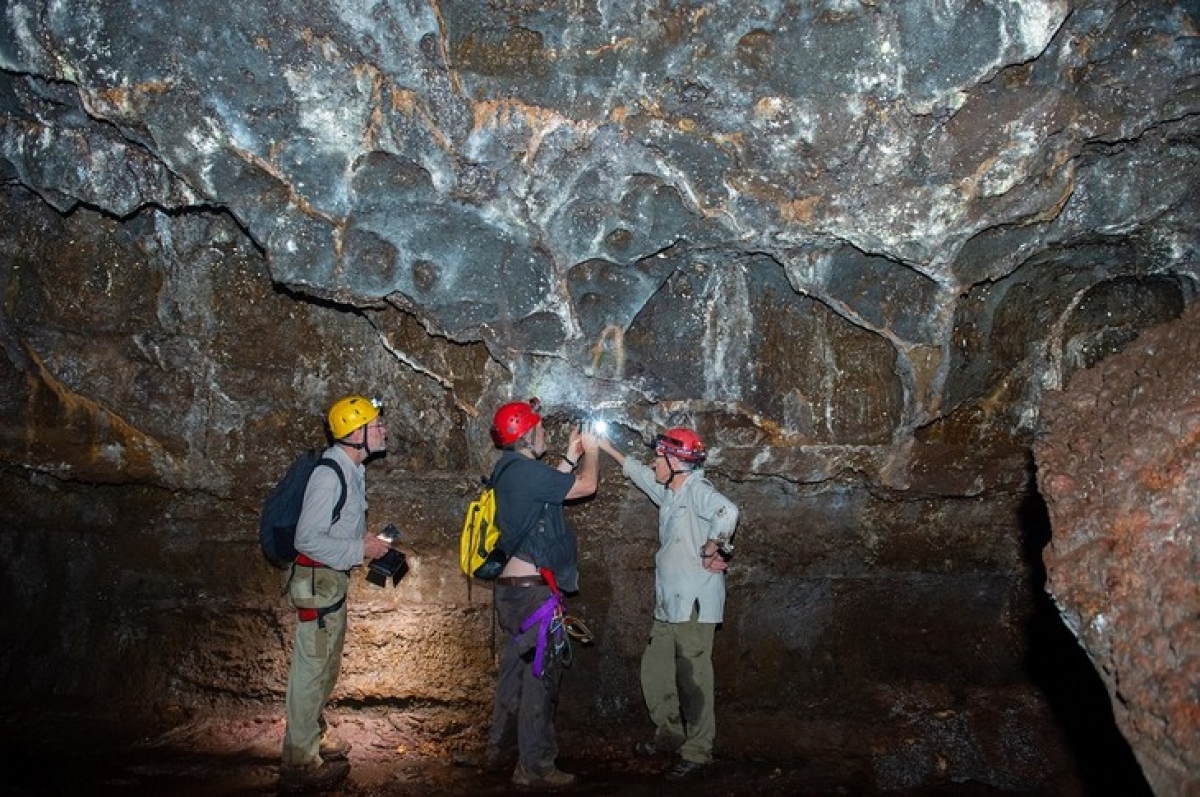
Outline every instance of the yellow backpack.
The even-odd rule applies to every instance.
[[[469,503],[464,519],[460,540],[460,567],[467,576],[489,581],[494,580],[506,566],[508,556],[496,546],[502,532],[495,522],[496,504],[494,485],[503,471],[515,460],[510,460],[490,479],[486,479],[481,494]]]

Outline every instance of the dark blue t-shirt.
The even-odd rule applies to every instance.
[[[565,517],[563,503],[575,480],[574,474],[561,472],[546,464],[511,451],[506,451],[493,469],[492,480],[496,490],[497,514],[496,520],[501,530],[498,546],[509,556],[518,556],[540,568],[551,569],[561,590],[576,593],[578,585],[577,540]]]

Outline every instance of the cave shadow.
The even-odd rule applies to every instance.
[[[1046,590],[1047,575],[1041,552],[1050,542],[1052,530],[1048,511],[1041,495],[1032,487],[1020,509],[1020,525],[1023,531],[1022,548],[1029,569],[1034,608],[1026,630],[1027,669],[1032,683],[1042,692],[1063,735],[1080,780],[1088,795],[1121,795],[1125,797],[1154,797],[1152,792],[1127,741],[1116,726],[1109,695],[1098,673],[1081,645],[1060,617],[1057,609]]]
[[[0,756],[0,761],[7,773],[0,781],[0,794],[4,797],[50,797],[72,794],[100,797],[130,797],[134,795],[170,795],[174,797],[236,797],[277,793],[276,769],[278,762],[277,756],[264,757],[247,754],[207,753],[169,748],[147,751],[130,748],[110,750],[103,744],[101,749],[89,752],[73,752],[68,756],[55,752],[22,753],[19,757]]]

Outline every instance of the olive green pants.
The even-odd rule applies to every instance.
[[[346,631],[347,611],[344,602],[339,609],[324,616],[324,629],[317,620],[297,622],[285,704],[286,725],[282,750],[282,767],[311,769],[320,765],[319,749],[324,725],[323,710],[338,680]],[[348,573],[320,569],[317,573],[317,604],[329,605],[346,593],[349,580]],[[293,592],[300,591],[293,582]]]
[[[710,763],[716,731],[714,675],[711,656],[717,623],[699,623],[693,611],[692,619],[683,623],[668,623],[654,619],[649,641],[641,659],[641,682],[643,694],[650,717],[656,728],[655,741],[660,749],[676,749],[682,759],[700,763]]]

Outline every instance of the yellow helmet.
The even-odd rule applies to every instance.
[[[335,440],[340,440],[352,434],[355,430],[368,424],[379,415],[379,406],[374,400],[365,398],[361,396],[349,396],[339,400],[333,404],[328,413],[328,425]]]

